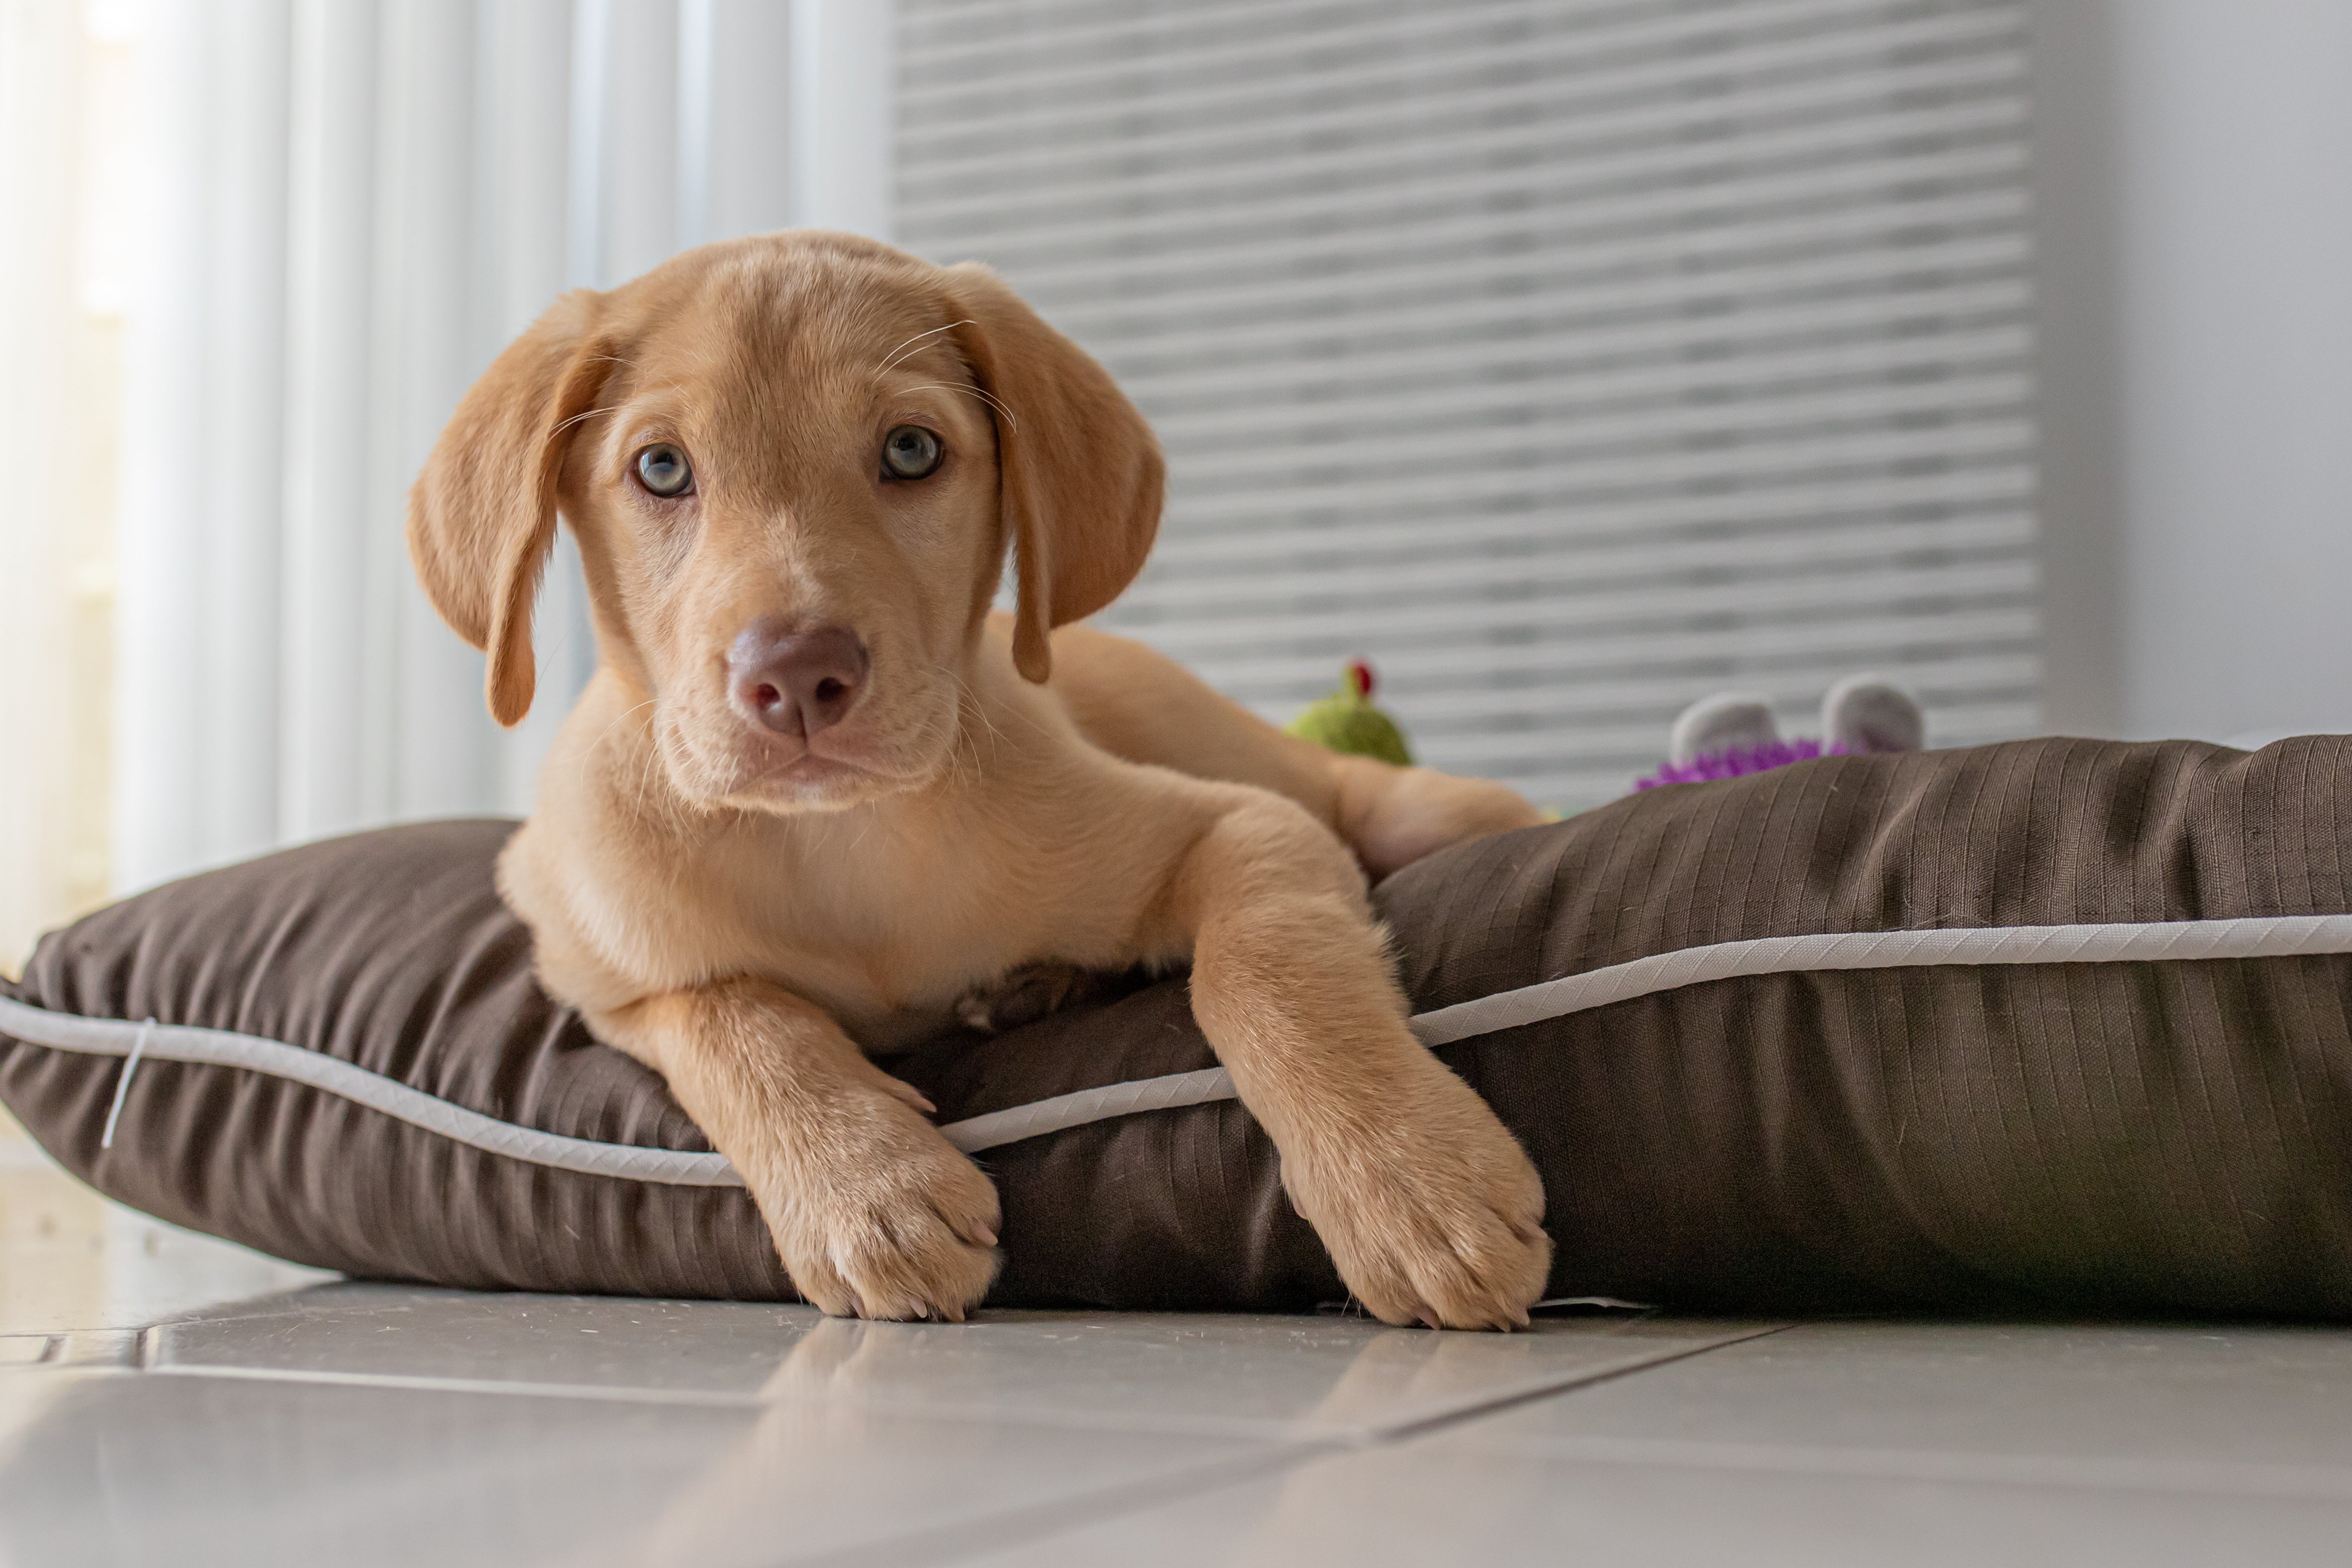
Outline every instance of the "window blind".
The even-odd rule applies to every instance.
[[[1112,370],[1156,424],[1171,458],[1170,507],[1154,560],[1104,622],[1146,639],[1275,720],[1334,686],[1347,657],[1367,654],[1425,761],[1506,780],[1569,810],[1612,799],[1656,761],[1676,711],[1727,686],[1765,693],[1800,722],[1834,678],[1871,668],[1911,685],[1928,708],[1932,744],[1969,744],[2032,728],[2039,685],[2026,105],[2021,0],[899,0],[896,197],[901,242],[940,262],[983,259]]]

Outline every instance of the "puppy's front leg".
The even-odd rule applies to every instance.
[[[760,1207],[787,1270],[803,1296],[830,1314],[887,1319],[939,1318],[958,1321],[982,1298],[994,1271],[999,1205],[991,1182],[928,1123],[920,1095],[875,1067],[826,1014],[770,981],[739,978],[646,998],[593,1019],[596,1033],[661,1071],[683,1107],[740,1173]]]
[[[1349,1288],[1372,1312],[1389,1322],[1496,1329],[1526,1322],[1549,1271],[1541,1184],[1526,1155],[1484,1102],[1413,1037],[1353,859],[1336,839],[1292,803],[1253,791],[1225,811],[1186,853],[1171,887],[1172,910],[1192,937],[1194,1013],[1247,1105],[1280,1149],[1284,1183],[1302,1215],[1316,1227]]]

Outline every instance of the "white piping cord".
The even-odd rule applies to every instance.
[[[1650,956],[1489,996],[1417,1016],[1412,1025],[1424,1043],[1434,1046],[1692,985],[1768,974],[1921,967],[2179,961],[2352,953],[2352,914],[2167,922],[1909,930],[1769,937],[1710,945]]]
[[[590,1174],[685,1186],[741,1186],[724,1155],[612,1145],[562,1136],[497,1120],[339,1059],[261,1037],[186,1025],[144,1025],[53,1012],[0,997],[0,1035],[61,1051],[104,1055],[127,1055],[146,1033],[142,1059],[241,1068],[314,1087],[466,1145],[529,1162]]]
[[[1434,1047],[1708,981],[1781,973],[1918,967],[2130,962],[2282,956],[2352,952],[2352,914],[2177,922],[1923,930],[1766,937],[1692,947],[1528,986],[1417,1015],[1410,1025],[1424,1044]],[[941,1131],[967,1153],[1139,1111],[1235,1098],[1230,1076],[1221,1068],[1079,1092],[950,1124]]]
[[[947,1124],[940,1130],[954,1147],[970,1154],[1082,1124],[1140,1113],[1236,1099],[1236,1092],[1228,1071],[1221,1067],[1126,1082],[1073,1092]]]
[[[2352,953],[2352,914],[2152,923],[1925,930],[1769,937],[1705,946],[1630,961],[1419,1014],[1411,1025],[1426,1045],[1441,1045],[1696,984],[1769,974],[1916,967],[2185,961]],[[741,1186],[724,1155],[618,1145],[562,1136],[496,1120],[338,1059],[258,1037],[202,1028],[78,1017],[0,998],[0,1033],[50,1049],[238,1067],[306,1083],[475,1147],[554,1168],[672,1185]],[[944,1125],[940,1131],[959,1150],[975,1153],[1067,1128],[1139,1113],[1234,1099],[1233,1081],[1220,1067],[1090,1089]],[[131,1064],[117,1088],[117,1113]]]

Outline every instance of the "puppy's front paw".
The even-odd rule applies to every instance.
[[[803,1297],[831,1315],[875,1319],[961,1321],[983,1297],[995,1271],[999,1203],[992,1183],[971,1161],[940,1138],[933,1127],[899,1101],[878,1094],[860,1105],[849,1137],[831,1141],[825,1159],[803,1164],[796,1176],[758,1183],[755,1191],[784,1264]]]
[[[1307,1147],[1283,1155],[1284,1180],[1297,1206],[1322,1237],[1349,1288],[1371,1313],[1391,1323],[1490,1330],[1524,1326],[1547,1281],[1552,1249],[1541,1227],[1545,1201],[1540,1181],[1526,1154],[1475,1092],[1432,1059],[1435,1075],[1402,1100],[1406,1113],[1347,1147]]]

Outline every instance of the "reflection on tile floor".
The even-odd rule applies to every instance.
[[[1733,1322],[1600,1313],[1553,1319],[1512,1337],[1393,1331],[1357,1320],[989,1312],[970,1325],[856,1325],[781,1306],[481,1294],[337,1281],[134,1216],[0,1148],[0,1563],[446,1564],[1064,1563],[1610,1563],[1871,1564],[2338,1562],[2352,1536],[2352,1333],[2284,1328]]]
[[[503,1564],[520,1563],[752,1564],[806,1560],[897,1537],[950,1534],[992,1517],[1048,1511],[1097,1494],[1260,1471],[1273,1452],[1262,1444],[1053,1427],[817,1412],[786,1403],[761,1408],[468,1393],[238,1378],[23,1373],[0,1381],[0,1562]]]
[[[479,1390],[541,1390],[746,1403],[787,1399],[850,1412],[874,1410],[1285,1439],[1353,1440],[1693,1353],[1777,1325],[1610,1316],[1540,1321],[1536,1332],[1507,1336],[1404,1333],[1357,1319],[992,1312],[966,1325],[874,1323],[826,1320],[808,1308],[566,1297],[514,1298],[390,1286],[340,1284],[201,1312],[148,1335],[147,1365],[161,1371],[355,1379]]]

